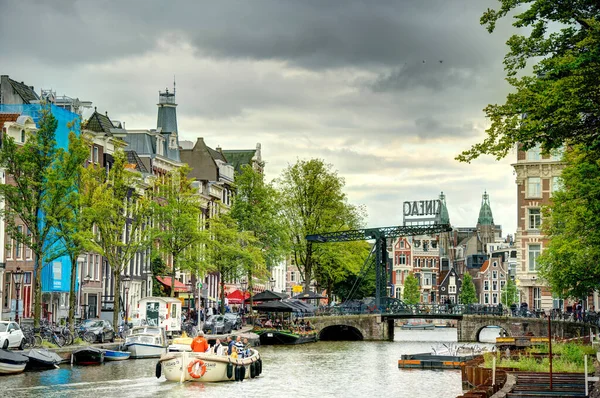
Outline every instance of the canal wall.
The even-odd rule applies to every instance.
[[[497,326],[503,329],[509,337],[513,337],[529,335],[536,336],[548,336],[548,320],[541,318],[523,318],[505,317],[482,315],[464,315],[462,319],[457,321],[457,334],[458,342],[478,342],[481,330],[488,326]],[[598,328],[593,326],[577,322],[552,321],[551,326],[552,336],[559,338],[573,338],[590,335],[590,331],[593,333],[598,333]]]

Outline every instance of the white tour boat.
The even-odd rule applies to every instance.
[[[131,358],[157,358],[167,352],[167,340],[164,328],[153,326],[139,326],[131,329],[130,334],[125,338],[124,348],[131,353]]]
[[[167,380],[180,382],[189,381],[211,382],[230,381],[239,381],[246,379],[258,377],[262,372],[262,361],[257,350],[251,349],[250,351],[251,355],[244,358],[232,358],[231,356],[208,353],[189,352],[185,351],[181,352],[170,352],[162,356],[159,361],[156,368],[156,376],[160,377],[162,372]]]

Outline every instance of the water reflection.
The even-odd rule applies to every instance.
[[[462,393],[459,370],[441,371],[406,369],[398,369],[397,362],[402,354],[428,352],[438,345],[452,343],[456,344],[456,329],[446,328],[428,331],[404,330],[396,328],[394,342],[321,341],[317,343],[297,346],[271,346],[259,347],[263,360],[264,372],[259,378],[238,383],[174,383],[153,377],[156,361],[151,359],[108,363],[94,367],[72,367],[66,364],[60,369],[0,377],[0,391],[12,391],[16,397],[74,397],[97,398],[101,396],[125,398],[130,397],[231,397],[257,397],[264,398],[266,394],[281,397],[295,396],[310,397],[363,397],[367,396],[388,397],[454,397]],[[487,330],[481,335],[487,337]]]

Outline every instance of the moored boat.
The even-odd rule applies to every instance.
[[[0,349],[0,374],[13,374],[23,372],[29,359],[25,356],[9,350],[4,349]]]
[[[167,340],[164,328],[153,326],[140,326],[132,328],[129,335],[126,338],[124,346],[126,350],[130,352],[132,358],[157,358],[167,352]]]
[[[462,365],[476,357],[476,355],[435,355],[428,353],[423,353],[419,354],[413,354],[401,355],[401,359],[398,362],[398,368],[438,369],[460,369]]]
[[[57,354],[53,352],[46,349],[31,349],[23,352],[24,356],[28,357],[29,360],[27,364],[26,369],[51,369],[58,368],[59,363],[62,362],[62,358]]]
[[[126,360],[130,358],[131,353],[129,352],[122,351],[104,350],[104,360],[107,361],[117,361]]]
[[[400,329],[407,330],[434,330],[436,326],[432,323],[420,322],[408,322],[400,327],[402,328]]]
[[[316,331],[304,332],[298,332],[287,330],[265,329],[257,330],[253,332],[259,335],[260,343],[262,345],[291,345],[315,342],[318,340],[318,334]]]
[[[173,339],[172,344],[168,346],[168,352],[173,352],[192,351],[191,346],[191,344],[193,340],[191,337],[182,337]]]
[[[79,365],[95,365],[100,364],[104,362],[104,351],[100,349],[93,347],[84,347],[72,352],[71,357],[71,363]]]
[[[157,372],[156,376],[159,377],[163,374],[167,380],[180,382],[187,381],[212,382],[231,381],[240,381],[244,379],[254,378],[258,376],[262,373],[262,361],[257,350],[251,349],[251,355],[244,358],[233,358],[229,356],[212,354],[213,353],[181,352],[172,352],[165,354],[161,357],[157,366]]]

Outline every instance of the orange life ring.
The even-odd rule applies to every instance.
[[[191,361],[188,366],[188,372],[192,378],[199,378],[203,376],[206,372],[206,365],[203,361],[199,359],[194,359],[196,360]],[[197,363],[200,366],[199,371],[196,367]]]

